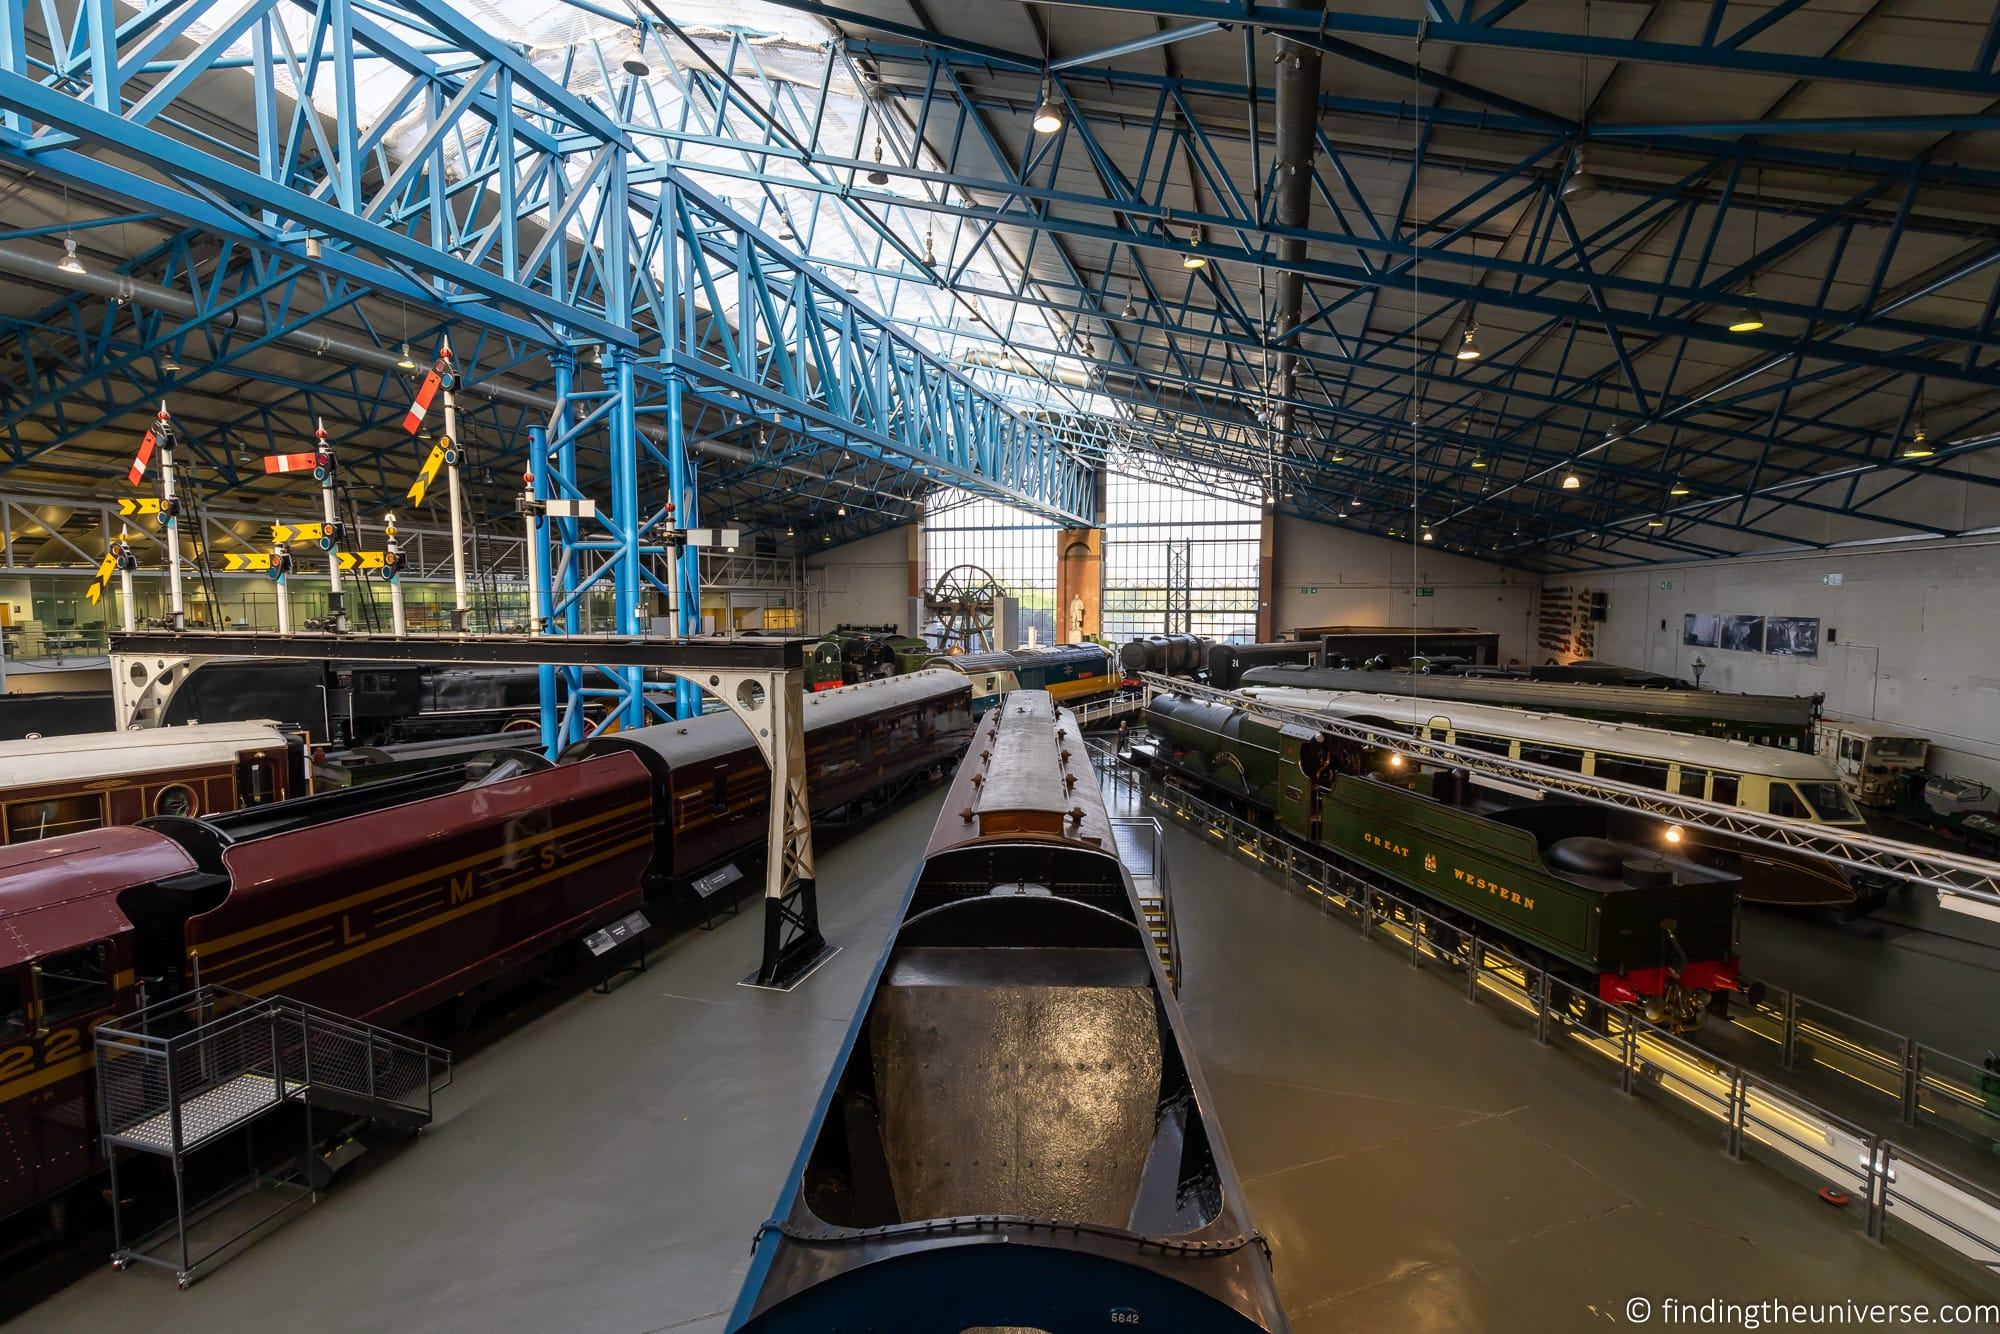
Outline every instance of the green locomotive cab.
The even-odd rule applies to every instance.
[[[1548,794],[1536,800],[1454,768],[1441,768],[1296,723],[1282,724],[1222,704],[1180,696],[1158,696],[1147,709],[1151,738],[1134,758],[1240,813],[1278,827],[1302,844],[1326,849],[1400,892],[1413,891],[1453,928],[1494,942],[1556,972],[1603,1003],[1635,1006],[1656,1022],[1691,1027],[1714,1000],[1737,988],[1737,863],[1693,847],[1655,817]]]

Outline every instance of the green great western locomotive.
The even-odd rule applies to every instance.
[[[1463,928],[1554,969],[1607,1003],[1639,1005],[1653,1020],[1691,1026],[1705,1007],[1737,987],[1737,876],[1729,867],[1698,863],[1664,840],[1660,822],[1638,814],[1552,797],[1536,801],[1493,791],[1459,770],[1422,770],[1399,756],[1204,701],[1162,694],[1147,708],[1151,740],[1139,744],[1134,758],[1256,817],[1266,818],[1303,843],[1320,846],[1426,899]]]

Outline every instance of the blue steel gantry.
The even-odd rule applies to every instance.
[[[0,483],[37,491],[109,476],[134,421],[167,395],[208,493],[241,509],[275,490],[245,462],[295,444],[323,416],[351,487],[391,509],[423,449],[397,433],[412,363],[454,346],[473,525],[519,533],[516,494],[566,512],[533,521],[549,552],[535,617],[553,630],[634,631],[649,600],[689,625],[696,591],[673,534],[709,522],[807,551],[903,521],[929,487],[964,486],[1074,524],[1090,521],[1095,471],[1212,464],[1282,511],[1396,537],[1427,525],[1444,545],[1551,570],[1972,530],[1994,514],[2000,247],[1987,230],[2000,183],[2000,7],[1961,0],[1908,24],[1813,0],[1683,6],[1570,0],[1414,0],[1402,7],[1163,0],[976,6],[943,30],[922,0],[718,2],[689,15],[652,2],[460,7],[446,0],[27,0],[0,21],[0,157],[23,185],[0,241],[0,271],[54,296],[0,302],[0,341],[18,352],[0,406]],[[653,708],[630,673],[607,684],[626,723]],[[87,274],[57,275],[64,240],[79,244]]]

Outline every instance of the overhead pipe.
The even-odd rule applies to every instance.
[[[1282,38],[1277,38],[1277,67],[1274,114],[1277,179],[1273,213],[1276,224],[1287,229],[1307,229],[1311,220],[1313,165],[1316,155],[1322,61],[1319,49]],[[1304,239],[1281,236],[1275,249],[1282,268],[1277,281],[1277,300],[1265,338],[1277,334],[1280,347],[1270,391],[1277,402],[1274,426],[1281,436],[1289,431],[1297,367],[1296,358],[1282,348],[1296,345],[1303,304],[1304,275],[1294,268],[1307,257]]]
[[[184,293],[129,275],[92,272],[76,274],[61,270],[56,259],[18,246],[0,244],[0,272],[63,291],[75,291],[139,304],[185,321],[201,318],[201,305]],[[370,344],[304,328],[281,333],[275,341],[296,349],[376,369],[401,370],[399,355]],[[483,396],[552,414],[556,404],[553,396],[488,380],[475,388]],[[246,306],[214,313],[208,323],[253,339],[264,337],[270,328],[260,314]],[[732,462],[750,464],[760,462],[750,451],[707,439],[689,442],[690,450]],[[783,471],[820,482],[825,476],[793,465],[780,465]],[[666,444],[665,432],[642,426],[641,431],[656,444]]]

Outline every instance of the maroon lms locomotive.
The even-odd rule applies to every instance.
[[[769,773],[747,733],[733,715],[715,714],[576,746],[555,765],[511,751],[493,767],[455,768],[203,818],[164,816],[135,827],[91,828],[0,850],[0,1219],[82,1181],[99,1167],[91,1072],[93,1028],[107,1019],[204,983],[256,994],[279,994],[377,1023],[394,1024],[496,981],[525,963],[603,927],[647,901],[669,900],[697,875],[760,851]],[[810,800],[817,817],[942,769],[962,751],[972,728],[970,688],[956,673],[923,672],[810,696],[805,717]]]

